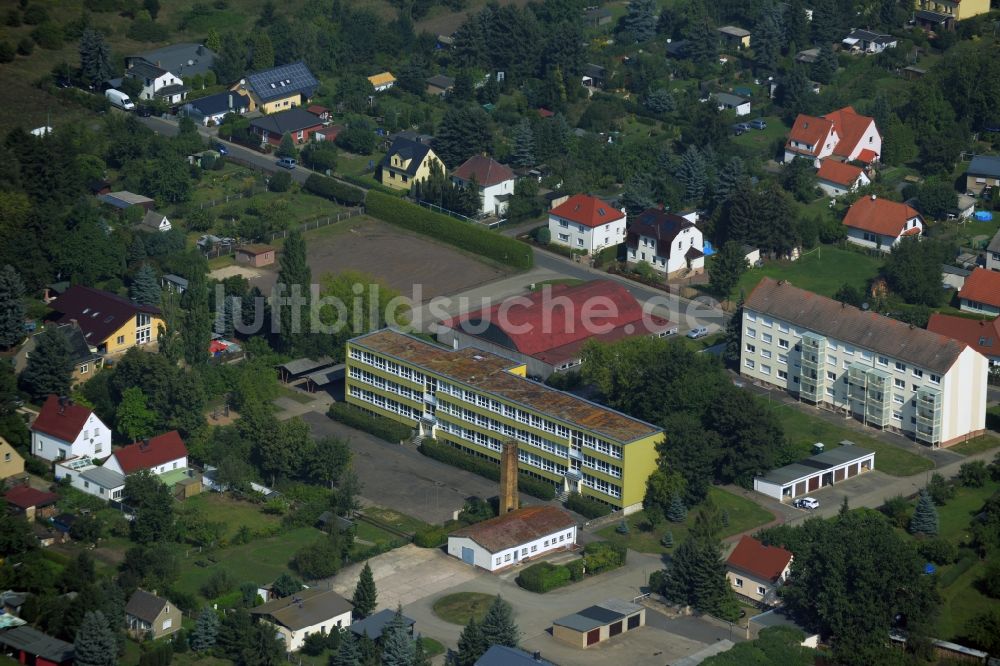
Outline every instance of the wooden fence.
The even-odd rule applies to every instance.
[[[366,213],[363,207],[357,207],[328,216],[316,218],[302,223],[299,227],[300,232],[307,232]],[[234,254],[240,243],[218,245],[204,252],[206,258],[211,259]],[[281,230],[266,235],[265,242],[272,242],[278,238],[286,238],[290,230]]]

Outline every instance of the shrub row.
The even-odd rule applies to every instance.
[[[393,196],[397,198],[404,196],[407,192],[406,190],[397,190],[383,185],[372,177],[360,176],[352,174],[338,174],[338,178],[358,186],[364,189],[373,190]]]
[[[421,529],[414,534],[413,543],[419,547],[428,548],[437,548],[445,544],[447,540],[447,531],[444,527],[432,525]]]
[[[594,519],[611,514],[611,507],[595,499],[574,492],[570,494],[564,504],[566,508],[575,512],[589,519]]]
[[[533,256],[531,248],[525,244],[492,231],[436,213],[416,205],[372,189],[368,194],[365,207],[368,214],[385,221],[424,235],[515,268],[526,269],[533,265]]]
[[[410,437],[411,429],[388,418],[376,415],[369,414],[347,403],[337,402],[332,404],[328,412],[329,417],[341,423],[376,436],[390,443],[395,444]]]
[[[420,447],[420,452],[429,457],[498,482],[500,473],[499,464],[488,460],[467,454],[451,446],[432,439],[424,439]],[[519,490],[534,497],[550,502],[555,496],[555,484],[540,481],[528,476],[522,472],[519,476]]]
[[[620,567],[626,563],[627,549],[626,545],[605,541],[588,543],[584,548],[584,561],[588,575],[594,575]]]
[[[365,201],[365,192],[359,189],[330,178],[316,174],[310,174],[303,186],[308,192],[347,206],[357,206]]]
[[[517,584],[523,588],[536,593],[545,593],[549,591],[566,585],[571,582],[571,573],[569,567],[564,565],[556,565],[549,562],[541,562],[523,569],[516,580]]]
[[[582,579],[587,575],[596,575],[625,565],[627,549],[623,546],[609,542],[603,541],[589,544],[585,547],[583,558],[571,561],[564,565],[558,565],[547,562],[541,562],[526,568],[517,577],[516,582],[520,587],[536,593],[544,593]]]

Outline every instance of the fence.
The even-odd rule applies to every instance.
[[[227,195],[223,198],[202,202],[197,206],[199,210],[215,207],[229,202],[251,197],[259,193],[267,192],[267,187],[255,187],[243,192],[238,192],[234,194]]]
[[[365,212],[364,207],[357,207],[329,216],[317,218],[302,223],[298,229],[302,232],[309,231],[361,215]],[[240,243],[232,244],[220,244],[213,247],[203,253],[206,258],[211,259],[234,254]],[[286,238],[290,230],[281,230],[269,234],[266,238],[266,242],[272,242],[278,238]]]

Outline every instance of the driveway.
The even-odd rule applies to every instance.
[[[334,436],[348,439],[354,456],[354,469],[362,484],[361,497],[371,503],[386,507],[431,523],[441,523],[453,517],[463,506],[466,498],[474,495],[486,498],[498,495],[498,484],[475,474],[459,469],[424,456],[411,447],[392,444],[332,420],[323,413],[309,412],[302,415],[316,438]],[[538,504],[542,501],[521,493],[521,504]]]

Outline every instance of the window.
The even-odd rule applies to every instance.
[[[766,594],[766,589],[762,586],[757,586],[757,594],[761,596],[767,595]]]
[[[6,462],[10,462],[12,457],[12,455],[10,452],[6,452],[4,456],[4,461]]]
[[[766,375],[770,375],[771,371],[771,367],[770,365],[762,364],[760,370],[761,373]]]
[[[771,343],[772,341],[772,335],[769,333],[763,333],[761,336],[762,341],[765,343]]]
[[[786,333],[790,332],[789,331],[789,327],[785,324],[779,322],[778,327],[779,332]]]
[[[941,377],[939,376],[941,375],[931,374],[930,377],[930,382],[933,384],[940,384]]]
[[[773,323],[771,320],[762,318],[761,323],[764,326],[770,328],[772,327]]]
[[[827,371],[826,375],[828,380],[835,381],[836,381],[836,375],[835,373],[831,371]]]
[[[559,542],[563,542],[565,539],[565,535],[561,535],[563,534],[559,535]]]
[[[89,371],[89,364],[82,364],[79,369],[80,374],[87,374]]]
[[[829,397],[834,397],[835,393],[833,388],[827,388],[826,391],[826,395]]]
[[[584,242],[582,238],[578,238],[577,241],[577,245],[579,246],[583,246],[584,244]]]
[[[914,392],[915,391],[919,390],[920,387],[919,384],[911,384],[911,388]]]
[[[558,236],[559,240],[564,242],[568,242],[569,238],[569,235],[564,233],[559,233]]]
[[[905,381],[897,378],[898,379],[894,379],[894,384],[895,388],[904,389],[905,389],[906,385]]]
[[[789,341],[786,339],[779,339],[779,348],[788,350],[789,346]]]
[[[838,358],[834,356],[828,356],[827,359],[827,364],[832,366],[835,367],[838,365]]]
[[[898,394],[893,394],[893,402],[896,404],[904,404],[904,399],[902,395]]]
[[[121,335],[117,337],[117,344],[122,345],[120,344],[124,344],[125,340],[125,335]]]
[[[162,621],[162,630],[166,630],[171,628],[172,626],[172,618],[168,618]]]
[[[504,561],[507,562],[511,561],[512,557],[512,554],[510,553],[506,553],[504,557]]]
[[[537,551],[537,544],[535,544],[531,546],[531,552],[533,553]]]
[[[750,338],[756,338],[756,330],[753,328],[746,328],[745,331],[747,337]]]
[[[902,372],[906,372],[907,368],[907,367],[904,363],[897,361],[895,363],[895,369],[898,371]]]
[[[560,220],[559,223],[561,228],[568,228],[568,222],[564,220]]]
[[[788,376],[787,372],[779,369],[777,372],[777,377],[782,380],[786,380]]]
[[[780,364],[787,365],[787,354],[779,354],[778,357],[778,361]]]
[[[755,366],[755,362],[751,359],[746,359],[745,362],[745,366],[750,369],[754,369]]]
[[[496,565],[500,565],[502,562],[502,558],[500,557],[496,557],[495,562]]]
[[[745,346],[745,351],[748,353],[755,353],[755,346],[751,344],[747,343]]]
[[[756,321],[756,316],[753,312],[746,311],[745,314],[745,319],[749,321]]]
[[[860,353],[863,360],[868,361],[870,362],[873,358],[873,354],[870,352],[862,350]]]
[[[549,546],[549,540],[545,540],[544,542],[544,546],[547,547]]]
[[[902,417],[902,415],[900,411],[895,411],[895,409],[892,413],[892,417],[894,420],[901,421]]]
[[[772,353],[771,351],[766,349],[762,349],[761,354],[762,358],[768,358],[768,359],[772,357]]]
[[[917,368],[913,368],[912,370],[912,374],[913,376],[918,378],[922,378],[924,374],[922,370]]]
[[[523,548],[522,547],[521,553],[522,557],[526,556],[528,555],[528,551],[527,547]]]
[[[743,580],[740,578],[734,578],[734,583],[735,587],[740,588],[744,587],[743,586]]]

